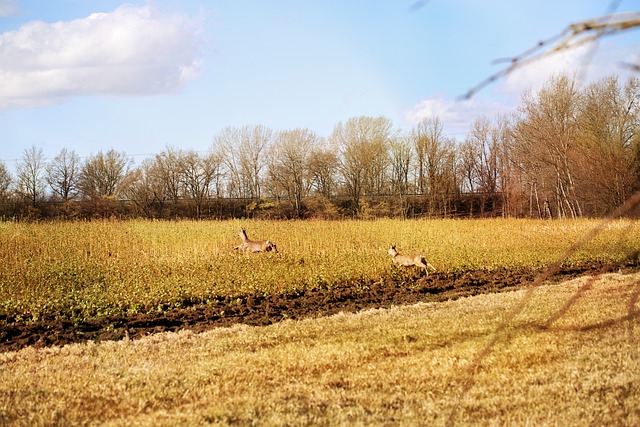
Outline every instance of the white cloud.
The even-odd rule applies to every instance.
[[[18,8],[13,0],[0,0],[0,17],[6,17],[15,15],[18,11]]]
[[[600,38],[597,44],[586,44],[552,53],[546,54],[517,68],[498,83],[497,87],[502,93],[513,94],[519,94],[526,90],[537,91],[555,75],[563,73],[574,76],[583,84],[587,84],[611,75],[618,75],[622,80],[635,75],[622,64],[637,63],[639,40],[637,36],[633,37],[631,33],[626,33],[618,38]]]
[[[442,121],[448,122],[453,121],[460,121],[461,111],[462,110],[469,107],[470,101],[463,101],[466,105],[458,109],[454,101],[438,96],[431,98],[424,98],[415,106],[410,110],[405,113],[405,118],[408,123],[412,124],[416,124],[426,118],[433,117],[437,117]]]
[[[625,64],[637,63],[638,51],[638,43],[633,43],[626,46],[607,40],[601,40],[597,46],[591,45],[585,45],[542,56],[517,68],[496,83],[495,92],[500,94],[519,97],[524,91],[529,90],[536,92],[553,77],[563,73],[576,78],[583,84],[588,84],[611,75],[617,75],[623,80],[636,75]]]
[[[586,46],[549,55],[517,68],[506,76],[483,88],[470,99],[457,100],[438,95],[425,98],[403,114],[406,122],[413,126],[426,117],[438,117],[443,124],[445,132],[457,137],[462,136],[468,132],[474,120],[484,116],[490,119],[494,118],[499,114],[507,114],[515,111],[523,93],[528,90],[536,92],[555,75],[566,73],[577,78],[583,83],[592,82],[617,73],[623,80],[635,74],[622,66],[623,63],[637,63],[638,50],[636,45],[624,47],[616,46],[602,42],[591,56]]]
[[[419,103],[409,110],[405,112],[404,117],[406,122],[411,125],[416,125],[425,118],[436,117],[440,120],[443,125],[445,134],[458,138],[463,137],[470,129],[473,122],[477,119],[484,116],[491,119],[497,115],[511,111],[509,106],[495,102],[487,101],[479,97],[458,100],[452,99],[448,99],[440,94],[436,96],[424,98]]]
[[[564,73],[578,77],[582,76],[589,66],[586,61],[586,48],[578,48],[570,50],[564,51],[545,56],[523,65],[515,69],[499,82],[496,88],[498,92],[514,95],[518,95],[528,90],[537,91],[552,77],[559,74]]]
[[[86,95],[109,95],[124,96],[165,94],[174,92],[197,73],[200,65],[197,56],[199,29],[185,17],[180,15],[161,15],[150,6],[134,7],[124,5],[109,13],[95,13],[85,18],[66,22],[46,23],[38,21],[29,22],[15,31],[0,34],[0,108],[26,107],[51,104],[62,101],[70,97]]]
[[[501,114],[507,114],[514,111],[524,90],[537,90],[554,74],[566,69],[569,73],[576,69],[579,62],[580,54],[572,51],[564,54],[551,56],[516,69],[496,82],[483,87],[468,99],[464,98],[462,92],[459,99],[451,99],[442,95],[430,96],[421,100],[404,114],[406,122],[413,125],[428,117],[438,117],[443,124],[445,133],[457,137],[463,137],[471,128],[474,121],[482,117],[492,119]],[[479,81],[489,77],[480,76]]]

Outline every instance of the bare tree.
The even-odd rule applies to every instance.
[[[260,198],[262,174],[266,163],[267,148],[272,141],[272,129],[259,125],[256,126],[247,126],[240,128],[224,128],[214,139],[214,152],[218,153],[225,166],[229,183],[229,194],[233,197]]]
[[[184,181],[181,161],[183,154],[180,150],[168,148],[166,150],[156,155],[154,165],[152,172],[156,180],[162,183],[163,190],[161,195],[158,188],[157,197],[160,201],[166,198],[172,201],[175,207],[184,195]]]
[[[417,189],[419,194],[427,194],[430,188],[434,183],[429,181],[434,178],[437,165],[439,161],[439,148],[443,141],[443,125],[437,116],[423,119],[412,131],[411,135],[416,153],[416,165],[417,171],[416,175],[417,181]]]
[[[296,216],[300,217],[302,213],[302,199],[308,195],[311,185],[311,176],[309,170],[309,164],[312,147],[318,144],[319,138],[315,133],[307,129],[294,129],[292,130],[278,132],[271,147],[268,164],[268,174],[271,185],[275,192],[284,191],[294,208]]]
[[[339,160],[336,151],[327,146],[315,146],[311,151],[309,158],[309,172],[311,176],[312,185],[317,193],[324,197],[328,198],[332,196],[335,192],[337,184],[335,178],[338,170]]]
[[[411,170],[411,166],[413,158],[413,149],[411,145],[410,137],[404,135],[391,140],[389,146],[391,166],[391,186],[393,193],[402,196],[408,194],[409,190],[409,175]]]
[[[495,142],[496,158],[496,164],[498,175],[498,184],[501,197],[502,216],[507,217],[516,215],[515,199],[517,199],[519,194],[517,182],[517,177],[512,159],[513,155],[513,137],[512,124],[508,117],[502,115],[497,118],[497,122],[494,126],[492,133]]]
[[[266,152],[272,138],[272,129],[259,125],[257,126],[246,126],[241,129],[240,136],[239,154],[240,168],[245,185],[250,191],[250,198],[261,198],[261,187],[262,171],[266,163]]]
[[[452,140],[443,137],[442,124],[438,117],[424,119],[411,131],[411,137],[416,154],[416,176],[418,193],[427,195],[429,206],[429,214],[434,215],[440,207],[449,207],[451,200],[447,198],[453,196],[456,192],[452,190],[452,183],[457,183],[455,149],[455,145]]]
[[[640,80],[632,79],[623,87],[619,86],[618,77],[608,77],[587,87],[584,92],[584,103],[581,109],[579,131],[581,146],[576,160],[579,165],[577,169],[580,188],[580,198],[591,207],[592,211],[600,215],[605,214],[621,204],[638,189],[638,158],[635,156],[639,140],[640,121]]]
[[[467,137],[457,148],[457,152],[459,157],[458,168],[461,184],[461,191],[468,193],[469,205],[468,209],[469,216],[473,216],[474,212],[474,196],[479,185],[479,178],[477,174],[479,169],[478,164],[480,156],[479,148],[471,138]]]
[[[4,162],[0,161],[0,200],[4,200],[8,198],[9,194],[9,189],[13,181],[11,174]]]
[[[455,142],[451,139],[446,139],[442,147],[442,159],[438,167],[436,184],[435,189],[435,193],[438,197],[438,208],[443,216],[447,217],[452,209],[459,195],[460,185],[457,174],[458,164],[457,153],[455,147]]]
[[[196,151],[188,151],[181,157],[181,168],[185,186],[187,193],[195,204],[197,218],[202,216],[204,204],[211,194],[216,194],[217,190],[211,186],[216,183],[216,176],[220,174],[221,161],[215,154],[211,153],[205,156],[200,156]]]
[[[78,177],[81,165],[79,156],[73,151],[69,152],[64,147],[60,152],[50,163],[46,165],[46,180],[53,192],[65,201],[72,199],[77,195],[78,189]]]
[[[105,153],[101,152],[88,158],[81,171],[79,178],[79,186],[84,197],[90,199],[98,199],[104,197],[112,197],[120,195],[125,190],[124,185],[131,166],[132,162],[124,152],[118,152],[112,149]]]
[[[532,163],[539,167],[538,171],[529,167],[528,173],[532,176],[536,186],[536,192],[542,190],[545,198],[544,212],[548,212],[548,208],[552,205],[558,218],[582,216],[582,209],[576,195],[574,158],[576,153],[578,129],[578,115],[580,103],[580,94],[575,80],[565,75],[552,78],[534,98],[530,93],[523,96],[523,104],[520,108],[520,115],[516,122],[514,130],[515,142],[518,147],[518,155],[530,158],[520,160],[521,163]],[[544,183],[543,189],[538,187]]]
[[[334,128],[331,139],[339,148],[341,157],[340,172],[345,182],[346,188],[353,202],[354,212],[360,212],[360,199],[362,195],[374,195],[382,193],[386,180],[386,171],[388,163],[388,145],[392,136],[391,132],[392,122],[383,116],[375,118],[363,116],[350,119],[344,124],[340,123]]]
[[[463,191],[470,193],[474,193],[479,185],[479,178],[477,174],[479,168],[478,163],[480,157],[479,148],[471,138],[467,137],[458,147],[459,161],[459,169],[462,182],[461,182]]]
[[[474,122],[470,133],[466,140],[461,153],[461,163],[463,170],[472,167],[473,171],[466,170],[467,175],[465,179],[469,182],[469,186],[476,185],[475,191],[479,194],[481,212],[482,214],[487,201],[491,201],[494,209],[498,208],[498,202],[502,208],[502,216],[509,216],[511,199],[513,199],[515,188],[513,166],[511,159],[512,153],[512,131],[510,121],[504,116],[498,116],[493,122],[483,116]]]
[[[161,178],[161,174],[158,173],[158,164],[155,159],[145,159],[137,168],[130,173],[130,183],[124,191],[125,196],[134,203],[138,210],[147,217],[154,217],[157,212],[162,210],[167,199],[166,187]]]
[[[227,195],[230,197],[246,197],[248,193],[248,189],[243,188],[238,158],[236,158],[238,154],[236,147],[239,140],[239,131],[237,128],[227,127],[220,131],[214,138],[212,151],[218,154],[222,161],[225,169],[225,175],[227,179]]]
[[[409,176],[411,169],[413,149],[410,138],[405,134],[391,140],[389,145],[391,169],[391,189],[394,195],[398,196],[400,200],[401,213],[403,217],[406,217],[409,208],[407,196],[409,192],[409,185],[410,181]]]
[[[477,182],[480,199],[480,214],[484,213],[485,206],[488,200],[494,200],[497,194],[498,174],[498,135],[496,130],[485,116],[474,120],[470,134],[467,139],[468,143],[475,146],[474,152],[478,154],[478,157],[474,163],[476,170],[474,174]]]
[[[42,148],[33,147],[24,150],[22,159],[17,166],[17,192],[28,200],[32,207],[37,207],[38,203],[44,198],[46,185],[45,174],[45,160]]]

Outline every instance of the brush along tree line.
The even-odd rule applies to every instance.
[[[614,75],[585,86],[565,74],[551,78],[538,92],[525,92],[516,111],[509,115],[476,118],[464,140],[455,140],[443,134],[443,124],[438,117],[428,117],[408,131],[398,131],[387,117],[355,117],[338,124],[327,139],[306,128],[276,131],[261,125],[222,129],[216,136],[208,153],[169,147],[135,166],[126,153],[109,150],[83,158],[65,149],[49,160],[38,147],[27,148],[17,164],[15,177],[0,161],[0,215],[6,218],[86,218],[112,216],[161,218],[300,217],[328,218],[389,216],[422,217],[500,215],[507,217],[568,218],[605,215],[640,188],[640,80],[634,78],[623,83]]]

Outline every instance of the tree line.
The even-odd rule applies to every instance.
[[[214,138],[209,152],[168,148],[135,166],[126,153],[110,150],[81,159],[74,151],[62,150],[48,161],[39,147],[27,148],[17,163],[15,177],[0,161],[0,215],[5,218],[88,218],[109,216],[163,218],[221,218],[255,216],[278,218],[325,218],[393,216],[410,217],[446,217],[493,216],[547,218],[569,218],[601,216],[616,208],[640,188],[640,81],[636,78],[622,83],[614,75],[584,86],[566,74],[550,78],[540,90],[524,92],[516,111],[509,115],[476,118],[464,140],[458,141],[444,135],[441,119],[429,116],[408,131],[398,131],[387,117],[360,116],[338,123],[329,137],[322,137],[307,128],[276,131],[262,125],[224,128]]]

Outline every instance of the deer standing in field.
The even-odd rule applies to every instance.
[[[278,253],[278,251],[275,243],[270,240],[266,240],[254,241],[249,239],[247,235],[246,231],[243,226],[238,235],[242,240],[242,243],[233,249],[242,249],[245,253],[266,252],[273,251]]]
[[[423,255],[419,254],[413,255],[400,255],[397,250],[395,244],[391,244],[388,254],[392,257],[392,260],[395,265],[407,267],[416,266],[424,269],[427,275],[430,267],[434,272],[437,271],[434,266],[427,262]]]

